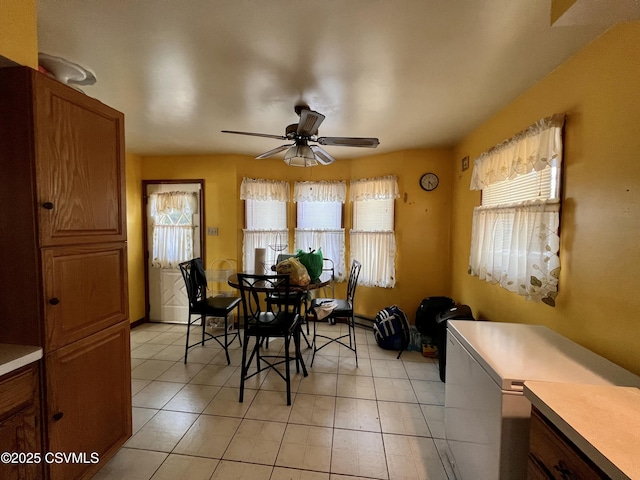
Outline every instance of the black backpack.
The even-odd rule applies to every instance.
[[[415,325],[419,332],[423,335],[429,337],[433,340],[437,335],[437,325],[436,318],[438,314],[454,306],[455,306],[455,301],[449,297],[437,296],[429,297],[423,299],[416,312]]]
[[[379,346],[384,349],[395,350],[399,350],[397,358],[400,358],[401,353],[408,347],[411,338],[410,329],[406,315],[396,304],[383,309],[376,315],[373,325],[374,336]]]

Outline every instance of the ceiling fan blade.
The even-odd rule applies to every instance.
[[[282,145],[266,152],[254,158],[258,159],[262,159],[270,157],[276,154],[289,148],[296,144],[288,144],[286,145]]]
[[[307,109],[302,109],[300,112],[300,120],[298,124],[297,133],[304,136],[312,136],[317,134],[319,127],[324,120],[325,116],[317,112]]]
[[[324,165],[328,165],[334,162],[335,158],[333,157],[319,146],[311,146],[312,151],[313,151],[318,162]]]
[[[357,147],[374,148],[379,145],[379,140],[376,138],[352,137],[318,137],[316,141],[321,145],[330,146],[342,146]]]
[[[287,140],[287,136],[256,133],[247,132],[235,131],[223,130],[220,132],[224,133],[237,134],[250,136],[254,136],[270,138],[278,139],[283,140]]]

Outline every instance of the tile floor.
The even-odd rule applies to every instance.
[[[186,325],[143,324],[131,331],[133,435],[121,450],[94,476],[95,480],[117,479],[138,480],[185,479],[300,480],[403,479],[430,480],[455,478],[446,459],[443,421],[444,385],[439,379],[437,362],[416,352],[404,352],[398,361],[395,352],[382,350],[377,346],[370,330],[357,328],[359,365],[356,369],[353,353],[336,345],[322,349],[311,368],[311,351],[302,343],[309,376],[295,375],[292,381],[292,406],[286,406],[285,382],[273,372],[259,374],[246,383],[244,404],[238,403],[238,393],[241,350],[236,340],[230,350],[232,364],[228,367],[223,350],[214,341],[190,351],[187,365],[183,363]],[[345,325],[323,326],[329,332],[336,332]],[[269,349],[278,350],[283,345],[272,339]]]

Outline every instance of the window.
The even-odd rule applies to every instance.
[[[346,182],[295,182],[294,187],[294,200],[297,204],[297,227],[295,231],[295,249],[305,251],[321,249],[324,258],[328,258],[332,260],[337,281],[344,281],[346,277],[345,262],[345,245],[344,228],[342,228],[342,206],[346,199]],[[322,280],[328,279],[329,275],[328,271],[321,276]]]
[[[149,199],[151,215],[153,220],[152,266],[158,268],[177,268],[178,264],[193,257],[193,235],[194,231],[193,216],[198,211],[198,196],[192,192],[165,192],[151,194]]]
[[[391,176],[380,178],[368,179],[351,182],[350,189],[350,199],[353,204],[353,228],[350,233],[350,258],[360,261],[362,265],[359,281],[360,285],[390,288],[395,287],[395,256],[396,248],[394,228],[394,200],[399,197],[397,181],[396,177]]]
[[[329,201],[325,202],[321,201],[299,201],[297,204],[297,227],[300,229],[338,229],[342,227],[342,202],[334,201]]]
[[[560,267],[559,248],[560,199],[563,115],[556,115],[542,120],[476,159],[470,189],[482,190],[482,205],[474,209],[469,265],[469,273],[489,282],[498,283],[504,288],[527,298],[554,306],[557,295]]]
[[[265,255],[264,260],[258,257],[259,263],[264,262],[263,268],[266,268],[274,263],[280,247],[286,248],[288,240],[288,231],[286,223],[286,209],[289,198],[289,184],[285,182],[257,179],[244,178],[241,187],[241,199],[245,200],[245,215],[246,227],[243,231],[243,268],[248,271],[256,268],[256,249],[265,249]],[[255,273],[264,273],[264,270],[259,271]]]

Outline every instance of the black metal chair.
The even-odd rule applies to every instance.
[[[308,309],[309,293],[305,291],[302,295],[298,292],[292,292],[285,295],[284,293],[276,291],[267,293],[265,300],[268,308],[273,304],[281,303],[285,301],[290,305],[298,307],[301,318],[301,322],[307,324],[306,333],[301,331],[303,337],[308,347],[311,348],[311,344],[306,335],[309,335],[309,326],[306,320]],[[276,264],[271,267],[272,271],[276,271],[277,264],[289,258],[296,258],[295,254],[287,254],[278,254]]]
[[[345,347],[354,352],[355,356],[356,366],[358,365],[357,350],[355,330],[354,308],[353,308],[358,278],[361,268],[361,263],[353,259],[347,286],[347,299],[321,298],[312,299],[310,309],[314,317],[313,340],[313,353],[311,365],[312,367],[316,352],[329,345],[337,343]],[[333,324],[337,318],[345,318],[348,329],[348,333],[336,336],[330,336],[317,333],[317,323],[326,321]],[[320,320],[316,311],[316,307],[321,307],[324,303],[335,302],[336,306],[326,317]],[[318,339],[322,339],[327,340],[322,345],[318,346]],[[348,337],[348,344],[346,340]]]
[[[225,350],[227,362],[231,364],[228,350],[229,345],[237,338],[242,347],[242,342],[238,330],[229,335],[228,315],[240,304],[240,297],[219,296],[211,297],[206,297],[207,287],[206,274],[200,257],[180,263],[179,267],[185,282],[189,304],[189,310],[184,361],[186,365],[189,350],[199,345],[204,345],[206,341],[213,339]],[[224,318],[223,330],[218,333],[211,333],[206,331],[206,317]],[[198,323],[200,320],[202,327],[202,333],[201,338],[197,343],[189,344],[190,330],[192,325]]]
[[[294,300],[293,296],[302,294],[290,290],[289,275],[258,275],[237,273],[244,315],[244,341],[243,346],[239,402],[243,402],[243,398],[245,381],[264,370],[271,368],[286,382],[287,405],[291,405],[291,383],[290,360],[295,359],[297,372],[302,367],[303,375],[307,377],[307,372],[300,350],[300,317],[299,312],[300,298]],[[272,353],[264,354],[268,347],[262,346],[266,339],[279,337],[284,339],[283,353],[279,355]],[[272,298],[270,305],[263,308],[261,304],[262,295],[278,291],[280,300]],[[255,343],[247,359],[248,345],[251,337],[255,337]],[[293,338],[296,357],[290,358],[290,342]],[[249,374],[249,367],[254,358],[256,359],[256,370]],[[285,375],[276,367],[283,364],[285,368]]]

